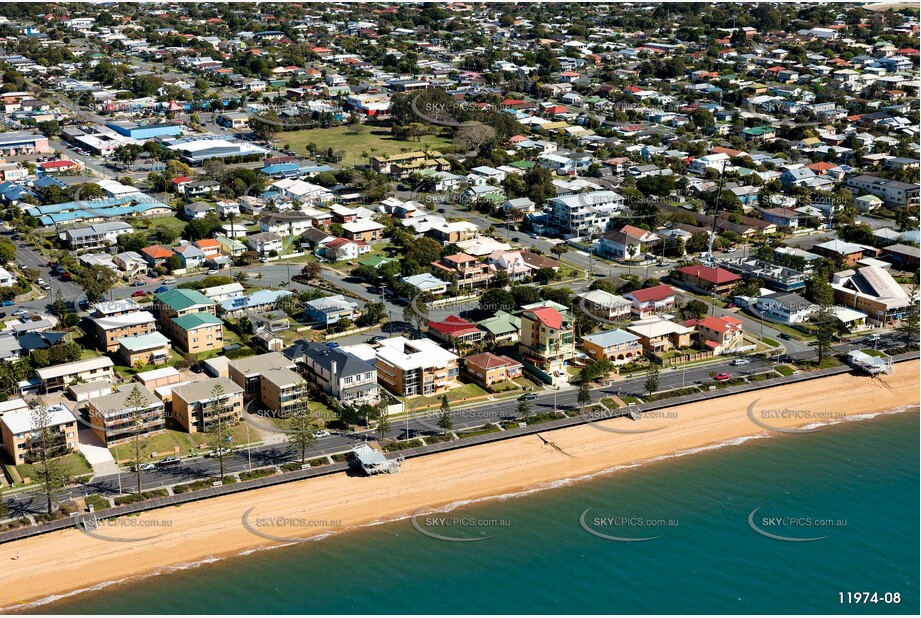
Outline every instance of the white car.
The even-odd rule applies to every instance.
[[[166,278],[168,279],[164,279],[162,283],[165,285],[175,285],[177,282],[177,280],[172,278]]]
[[[738,249],[735,247],[731,247],[725,250],[726,253],[735,253]]]
[[[742,358],[738,358],[733,360],[730,364],[733,366],[739,366],[746,365],[750,364],[751,360]]]
[[[316,438],[321,438],[330,437],[330,432],[325,430],[321,430],[314,432],[313,436]]]

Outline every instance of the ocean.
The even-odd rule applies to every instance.
[[[26,610],[38,613],[159,614],[259,613],[406,613],[584,613],[826,613],[919,614],[918,560],[919,416],[914,411],[835,425],[818,432],[749,440],[621,470],[573,483],[562,482],[551,488],[456,506],[449,512],[378,524],[322,539],[196,565],[75,595]]]

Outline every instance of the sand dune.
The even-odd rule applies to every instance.
[[[13,609],[31,601],[162,570],[168,567],[282,543],[257,534],[280,538],[306,538],[342,532],[353,526],[410,515],[417,510],[547,486],[562,479],[575,479],[628,465],[748,437],[772,434],[749,418],[749,405],[758,421],[780,428],[800,427],[843,415],[851,417],[919,404],[919,361],[898,364],[896,374],[877,379],[843,375],[667,409],[678,417],[605,421],[603,428],[656,429],[646,433],[619,434],[588,425],[541,434],[548,444],[535,435],[406,461],[400,474],[370,478],[335,475],[146,513],[101,527],[97,533],[115,541],[96,538],[74,529],[0,546],[0,607]],[[801,412],[769,416],[761,411],[791,409]]]

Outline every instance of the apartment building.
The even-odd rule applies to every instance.
[[[243,404],[243,389],[228,378],[218,377],[190,383],[172,388],[172,415],[189,433],[205,432],[210,428],[219,417],[227,424],[234,424],[242,420]]]
[[[299,373],[287,368],[268,369],[262,373],[260,380],[260,399],[265,406],[283,418],[288,418],[298,411],[298,407],[304,405],[307,400],[307,382]]]
[[[547,205],[550,212],[549,218],[550,224],[560,230],[564,235],[583,236],[595,231],[602,233],[606,231],[612,217],[619,213],[624,207],[624,197],[612,191],[594,191],[549,199]]]
[[[223,320],[209,313],[194,313],[171,319],[173,339],[182,350],[192,354],[217,350],[223,348]]]
[[[376,351],[376,364],[379,382],[395,394],[404,396],[440,394],[458,385],[456,379],[459,373],[458,356],[444,349],[433,341],[426,339],[411,340],[404,337],[394,337],[382,341]]]
[[[857,175],[845,181],[844,187],[850,190],[856,196],[860,194],[869,194],[880,198],[888,207],[902,207],[919,204],[919,192],[921,185],[886,179],[872,175]]]
[[[260,393],[260,379],[263,372],[275,369],[285,368],[293,370],[297,368],[297,363],[278,351],[265,354],[237,359],[228,362],[228,378],[242,388],[246,397],[252,397]]]
[[[162,432],[165,428],[165,404],[145,386],[141,384],[129,384],[121,386],[114,394],[87,399],[87,415],[92,431],[107,445],[117,444],[131,439],[138,434],[145,435]],[[139,395],[137,403],[132,400],[136,389]]]
[[[539,368],[553,375],[563,372],[564,365],[574,357],[575,349],[574,321],[569,311],[563,306],[556,303],[547,302],[525,306],[520,314],[521,322],[519,349],[524,358]]]
[[[136,364],[147,365],[155,365],[167,362],[171,357],[171,341],[159,332],[154,331],[149,333],[125,337],[118,340],[118,355],[127,366],[132,367]]]
[[[36,429],[34,422],[32,411],[28,409],[19,409],[0,414],[0,435],[7,460],[14,465],[32,462],[38,454],[36,444],[32,439]],[[52,433],[51,448],[47,454],[51,456],[59,456],[78,448],[77,420],[66,407],[59,405],[48,408],[48,428]]]
[[[216,303],[198,291],[186,289],[176,288],[155,295],[154,310],[163,332],[179,344],[184,350],[189,351],[192,343],[190,339],[190,330],[207,328],[208,332],[202,332],[202,338],[194,343],[202,347],[198,351],[205,351],[222,347],[222,331],[220,331],[221,345],[214,345],[218,340],[213,337],[218,334],[215,322],[209,319],[187,320],[177,323],[176,320],[194,314],[204,314],[216,316]],[[212,339],[206,339],[204,335],[211,335]]]
[[[120,339],[145,335],[156,332],[156,319],[149,311],[138,311],[123,313],[90,319],[94,328],[96,340],[101,349],[108,353],[118,352]]]
[[[42,394],[64,390],[68,386],[75,383],[103,381],[111,384],[114,379],[113,361],[105,356],[88,359],[37,369],[36,374],[40,382],[39,389]]]

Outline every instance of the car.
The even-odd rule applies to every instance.
[[[864,341],[867,343],[872,343],[876,342],[880,340],[880,335],[876,334],[871,334],[866,337]]]
[[[442,214],[446,213],[446,209],[444,208],[440,208],[436,210],[438,211],[437,212]]]
[[[210,269],[207,271],[207,275],[216,275],[218,274],[218,270],[216,269]]]
[[[313,437],[316,438],[321,438],[330,437],[331,435],[329,431],[325,430],[320,430],[313,433]]]
[[[742,366],[750,364],[751,361],[748,359],[742,358],[738,358],[731,361],[730,365],[735,366]]]
[[[146,292],[139,290],[136,291],[131,294],[132,299],[133,298],[142,297],[146,295]]]
[[[36,283],[40,286],[44,286],[46,282],[45,282],[43,278],[38,278],[36,281]]]
[[[537,395],[533,393],[525,393],[518,398],[519,401],[529,401],[537,399]]]
[[[725,250],[726,253],[735,253],[738,249],[735,247],[731,247]]]
[[[738,307],[735,303],[731,302],[730,302],[726,304],[725,308],[729,309],[733,309]]]
[[[177,456],[169,456],[160,461],[158,465],[165,466],[174,465],[181,462],[181,458]]]
[[[326,345],[328,349],[334,349],[340,347],[340,344],[335,342],[328,342]]]
[[[71,274],[67,272],[62,272],[60,275],[61,280],[64,281],[72,281],[73,278]]]
[[[15,317],[23,316],[27,316],[29,315],[29,311],[23,308],[16,311],[11,314]]]
[[[387,337],[382,335],[378,335],[371,338],[370,339],[370,343],[378,343],[383,341],[387,339]]]
[[[5,300],[1,302],[0,301],[0,306],[7,307],[14,306],[15,302],[11,300]]]
[[[141,471],[148,471],[153,470],[157,467],[155,463],[151,463],[147,462],[149,463],[144,463],[139,466]]]
[[[528,233],[529,238],[533,239],[537,239],[538,237],[538,235],[534,233],[530,233],[529,235]]]
[[[198,363],[189,368],[194,373],[200,374],[204,372],[205,368],[203,364],[202,363]]]
[[[723,381],[728,380],[732,377],[729,374],[725,373],[719,373],[713,378],[717,381]]]
[[[520,237],[516,236],[517,237],[513,237],[510,239],[516,242],[520,242],[521,241]]]
[[[165,285],[163,285],[154,290],[154,293],[162,293],[167,291],[170,289]]]
[[[141,280],[135,280],[129,285],[132,287],[140,287],[146,284],[145,283],[145,282]]]
[[[45,284],[40,284],[40,288],[46,291],[49,291],[53,288],[49,285],[51,284],[43,283]]]
[[[163,280],[163,284],[166,285],[175,285],[178,281],[174,278],[167,278]]]
[[[792,338],[790,335],[784,332],[781,332],[779,336],[781,339],[786,340],[791,340]]]

